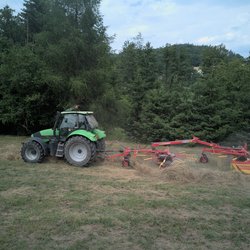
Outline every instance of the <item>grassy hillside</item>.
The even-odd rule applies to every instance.
[[[70,166],[62,160],[48,159],[43,164],[26,164],[19,157],[20,144],[25,138],[0,136],[0,249],[250,249],[250,235],[250,177],[232,171],[225,160],[213,158],[209,165],[200,165],[192,160],[177,163],[172,167],[163,171],[141,160],[134,163],[134,169],[125,169],[120,167],[120,162],[109,162],[97,163],[88,168],[78,168]],[[192,153],[196,154],[198,149],[191,149]]]

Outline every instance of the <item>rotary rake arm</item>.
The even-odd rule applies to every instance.
[[[106,153],[115,152],[117,153],[115,154],[108,154],[106,155],[106,159],[111,160],[113,160],[117,158],[121,158],[122,160],[122,165],[123,167],[127,167],[131,166],[131,157],[135,158],[140,154],[144,154],[149,156],[156,160],[160,167],[165,167],[173,161],[173,157],[175,157],[175,155],[170,153],[171,152],[167,149],[162,149],[164,150],[149,148],[140,148],[135,149],[127,147],[122,150],[112,150],[106,151]]]
[[[154,148],[159,146],[163,146],[178,145],[190,143],[198,144],[206,146],[202,150],[202,154],[200,161],[204,163],[204,162],[208,162],[206,160],[202,159],[202,157],[208,157],[203,153],[205,152],[214,153],[212,154],[217,154],[232,155],[238,157],[244,157],[246,160],[248,156],[249,158],[249,152],[247,151],[247,147],[246,143],[243,147],[234,148],[236,147],[225,147],[218,144],[212,142],[208,142],[200,140],[198,137],[193,136],[193,138],[191,139],[184,140],[180,140],[164,142],[155,142],[150,145]]]
[[[179,140],[164,142],[155,142],[151,144],[152,147],[155,148],[153,147],[163,146],[178,145],[192,143],[199,144],[211,147],[221,147],[218,144],[206,142],[201,140],[197,137],[193,136],[193,138],[191,139]]]

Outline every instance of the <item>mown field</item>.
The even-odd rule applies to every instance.
[[[243,175],[232,170],[226,158],[211,158],[210,163],[206,165],[199,165],[194,158],[177,162],[171,167],[163,171],[142,161],[134,161],[134,169],[125,169],[120,167],[120,162],[107,161],[96,163],[87,168],[79,168],[70,166],[62,160],[48,158],[43,164],[27,164],[22,161],[19,154],[21,143],[25,138],[17,137],[0,136],[0,249],[250,249],[250,176]],[[201,149],[190,149],[194,155]]]

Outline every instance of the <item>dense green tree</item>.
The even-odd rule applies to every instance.
[[[3,55],[5,63],[0,65],[0,111],[1,115],[0,119],[0,123],[5,124],[11,124],[15,126],[15,131],[18,132],[24,131],[29,132],[37,126],[40,127],[46,126],[50,120],[48,117],[52,117],[56,110],[62,104],[59,97],[64,89],[60,84],[60,78],[52,74],[46,66],[32,51],[29,47],[14,47],[8,52]]]
[[[249,97],[250,90],[248,85],[250,78],[249,68],[242,60],[236,59],[229,62],[224,62],[214,67],[207,77],[197,82],[193,87],[195,112],[197,117],[197,123],[203,127],[201,128],[197,128],[196,134],[212,140],[221,140],[230,134],[236,131],[245,130],[249,130],[249,106],[250,108]]]
[[[53,107],[49,109],[54,112],[56,108],[64,106],[64,108],[76,104],[80,104],[82,108],[87,109],[94,103],[97,108],[104,103],[104,96],[115,99],[112,89],[108,90],[109,83],[110,55],[109,38],[106,34],[106,29],[102,23],[102,18],[99,12],[100,1],[89,1],[83,0],[79,1],[55,0],[51,1],[41,0],[26,0],[21,14],[22,20],[17,23],[17,17],[13,16],[13,12],[7,7],[1,11],[1,24],[0,43],[9,45],[7,40],[12,38],[14,28],[18,27],[23,30],[27,41],[20,46],[16,46],[16,40],[8,47],[8,51],[4,51],[0,54],[1,68],[1,96],[3,97],[0,103],[2,115],[0,125],[5,123],[21,124],[27,131],[33,127],[41,125],[40,119],[32,115],[39,106],[39,111],[37,115],[50,117],[45,107]],[[20,111],[20,117],[15,113],[13,105],[23,106],[27,115]],[[12,106],[7,107],[6,104],[12,102]],[[12,69],[12,75],[10,75],[10,69]],[[19,89],[20,85],[25,87]],[[26,93],[24,90],[30,89]],[[14,120],[14,116],[19,118]]]
[[[150,90],[148,93],[145,99],[144,99],[142,111],[140,117],[140,122],[137,124],[140,132],[140,138],[146,142],[162,140],[173,140],[177,138],[182,139],[191,137],[193,133],[193,129],[192,122],[194,118],[194,114],[192,112],[193,106],[192,93],[187,90],[184,92],[174,91],[166,91],[164,87],[159,87],[161,88]]]
[[[24,3],[24,8],[22,11],[20,16],[22,17],[24,26],[25,26],[26,38],[26,43],[33,42],[34,36],[36,34],[42,31],[43,30],[43,26],[45,22],[45,15],[46,11],[48,11],[46,3],[46,0],[25,0]]]
[[[195,73],[192,66],[191,61],[185,49],[185,48],[173,46],[166,46],[164,54],[165,72],[165,76],[166,86],[168,89],[172,89],[174,87],[179,87],[182,85],[189,85],[191,81],[192,77]]]
[[[162,140],[172,140],[178,138],[188,138],[192,135],[199,136],[203,139],[220,141],[236,131],[249,131],[250,113],[250,97],[250,69],[249,58],[245,59],[238,55],[226,49],[224,45],[216,46],[196,46],[191,44],[167,45],[161,48],[155,49],[148,43],[144,43],[141,33],[130,41],[125,42],[122,52],[118,54],[111,53],[110,44],[113,38],[108,36],[99,10],[101,0],[25,0],[22,12],[17,15],[7,6],[0,10],[0,129],[6,133],[11,131],[16,133],[33,131],[51,124],[50,119],[57,109],[61,110],[77,104],[83,109],[91,109],[95,111],[101,123],[107,127],[122,126],[136,139],[145,141]]]
[[[14,45],[12,44],[18,43],[22,43],[24,40],[23,31],[21,25],[21,20],[19,16],[15,16],[13,15],[14,11],[7,6],[0,10],[0,35],[1,45],[5,45],[0,47],[1,49],[6,48],[6,45]]]
[[[248,85],[249,79],[248,67],[240,57],[236,56],[233,58],[231,54],[226,51],[224,47],[206,48],[208,50],[203,59],[206,63],[213,62],[205,67],[205,62],[202,66],[205,72],[196,73],[195,78],[192,65],[190,63],[188,55],[183,51],[176,50],[175,46],[167,46],[165,50],[166,84],[164,78],[160,87],[156,85],[150,90],[149,90],[141,101],[141,108],[133,127],[136,131],[135,135],[144,141],[161,140],[172,140],[178,138],[190,138],[193,134],[204,139],[218,141],[222,140],[235,131],[245,130],[249,129],[249,115],[248,110],[250,101],[246,100],[250,93]],[[172,75],[173,76],[169,81],[167,77]],[[210,49],[213,53],[209,53]]]
[[[131,111],[128,117],[128,126],[127,130],[129,130],[131,135],[135,137],[139,137],[140,133],[138,125],[140,122],[140,117],[142,110],[142,103],[145,98],[148,91],[154,88],[158,85],[157,69],[156,60],[156,56],[153,49],[149,43],[143,44],[143,40],[140,33],[138,36],[133,39],[133,41],[129,41],[125,42],[121,55],[119,59],[118,74],[118,80],[119,78],[122,93],[126,96],[130,104]]]
[[[223,62],[228,62],[230,58],[230,52],[227,50],[226,49],[224,45],[220,45],[218,46],[210,46],[206,48],[203,52],[202,62],[201,64],[202,70],[205,75],[208,73],[208,74],[215,69],[216,66]]]

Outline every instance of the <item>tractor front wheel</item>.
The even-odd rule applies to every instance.
[[[74,136],[76,137],[71,137],[66,143],[65,145],[64,152],[65,157],[69,164],[80,167],[85,166],[90,162],[95,155],[96,153],[96,149],[95,144],[91,142],[85,138],[80,136]]]
[[[34,163],[40,163],[44,159],[45,155],[44,151],[42,147],[38,142],[34,141],[29,141],[25,143],[24,143],[21,149],[21,154],[22,158],[25,162]]]

